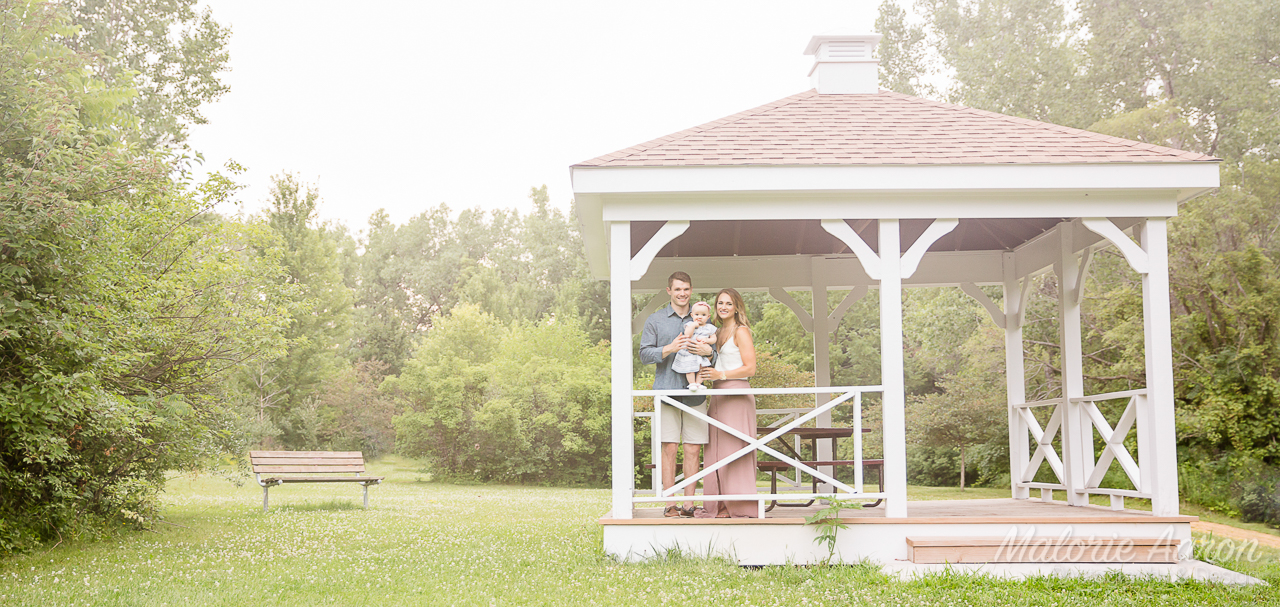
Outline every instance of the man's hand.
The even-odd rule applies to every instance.
[[[713,349],[707,341],[699,340],[697,343],[689,344],[688,351],[699,356],[709,356],[713,353]]]
[[[663,347],[662,354],[663,358],[664,358],[680,350],[686,349],[686,348],[690,343],[690,339],[684,333],[680,333],[671,343]]]

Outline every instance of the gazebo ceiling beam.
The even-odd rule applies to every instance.
[[[1177,190],[1063,190],[1028,191],[982,190],[951,192],[845,192],[841,193],[777,192],[730,192],[712,193],[680,192],[656,194],[607,194],[599,197],[603,201],[602,216],[603,221],[665,221],[689,216],[690,210],[713,205],[732,208],[732,216],[724,219],[751,220],[857,218],[935,219],[945,217],[1000,219],[1005,218],[1053,218],[1091,216],[1176,216]]]
[[[723,193],[740,192],[800,192],[825,191],[880,192],[925,191],[952,193],[980,190],[1079,190],[1081,184],[1096,184],[1095,189],[1172,190],[1176,193],[1173,204],[1217,186],[1219,166],[1216,162],[1163,163],[927,165],[789,166],[573,167],[572,172],[574,192],[581,194],[703,192]]]
[[[666,276],[678,270],[690,273],[698,292],[714,291],[726,287],[733,287],[741,291],[766,291],[774,286],[790,290],[809,291],[817,278],[831,290],[842,290],[866,286],[878,289],[878,282],[866,274],[858,258],[850,255],[824,256],[823,276],[815,278],[811,260],[814,256],[780,255],[776,256],[704,257],[661,257],[654,260],[645,276],[632,284],[634,293],[660,293],[666,289]],[[980,285],[998,285],[1003,283],[1003,251],[979,251],[975,252],[932,252],[922,258],[912,278],[903,281],[905,287],[957,286],[963,282],[971,282]]]

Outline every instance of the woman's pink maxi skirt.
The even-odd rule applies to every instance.
[[[703,478],[703,495],[735,495],[756,493],[756,451],[751,451]],[[755,397],[751,395],[711,395],[708,415],[750,437],[756,436],[756,414]],[[745,447],[747,443],[712,425],[710,429],[709,441],[704,454],[704,467],[708,467]],[[731,516],[754,518],[758,513],[758,501],[704,501],[705,517],[715,517],[722,503]],[[750,387],[748,381],[736,379],[713,382],[713,389],[744,389]]]

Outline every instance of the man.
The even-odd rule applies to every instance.
[[[655,364],[656,368],[653,390],[685,389],[688,383],[683,375],[670,369],[676,352],[684,349],[701,356],[710,356],[715,353],[711,345],[694,343],[684,335],[683,326],[690,316],[691,279],[687,273],[677,271],[669,277],[666,291],[670,297],[670,304],[647,317],[640,342],[639,355],[642,364]],[[686,478],[691,478],[700,468],[702,446],[708,443],[709,432],[707,423],[675,407],[663,404],[661,408],[662,482],[664,489],[674,486],[677,448],[682,441],[684,458],[683,471]],[[683,509],[674,504],[664,509],[665,517],[693,517],[693,502],[687,500]],[[678,401],[705,414],[707,409],[704,395],[673,397]],[[692,497],[696,488],[691,485],[685,488],[684,495]]]

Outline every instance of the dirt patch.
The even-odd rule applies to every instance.
[[[1242,540],[1255,540],[1261,545],[1280,549],[1280,536],[1250,530],[1242,529],[1222,524],[1200,521],[1191,523],[1192,530],[1196,532],[1213,534],[1215,537]]]

